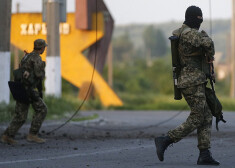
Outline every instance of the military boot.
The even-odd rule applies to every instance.
[[[12,145],[17,144],[17,141],[10,137],[6,135],[2,135],[1,140],[2,143],[4,143]]]
[[[38,135],[30,134],[28,134],[27,139],[27,141],[31,142],[40,143],[45,143],[45,140],[41,138],[38,137]]]
[[[162,136],[164,137],[159,137],[155,138],[155,142],[156,150],[159,160],[162,161],[164,160],[164,153],[168,146],[173,143],[173,142],[169,136]]]
[[[207,149],[203,150],[200,150],[199,158],[198,159],[197,164],[200,165],[220,165],[220,163],[212,158],[211,152]]]

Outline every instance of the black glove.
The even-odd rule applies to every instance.
[[[221,120],[223,123],[227,123],[226,122],[223,117],[223,115],[222,113],[220,117],[216,117],[216,130],[219,131],[218,124]]]
[[[42,80],[37,84],[37,88],[39,92],[39,96],[43,99],[43,90],[42,92],[43,89]]]
[[[40,80],[40,82],[36,85],[38,86],[36,86],[39,92],[42,92],[43,88],[42,80]]]
[[[41,92],[43,91],[39,92],[39,96],[43,99],[43,92]]]

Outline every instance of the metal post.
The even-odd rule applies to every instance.
[[[47,50],[47,56],[46,75],[46,79],[45,83],[46,93],[48,95],[52,95],[56,97],[60,97],[61,95],[61,70],[60,49],[60,39],[59,28],[60,18],[59,5],[60,5],[58,0],[48,0],[46,9],[46,13],[47,33],[47,41],[48,45]]]
[[[19,67],[19,49],[15,46],[13,46],[14,56],[14,69],[18,69]],[[20,3],[17,3],[16,6],[16,13],[19,13],[20,9]]]
[[[113,71],[112,56],[113,58],[112,51],[112,43],[110,43],[108,53],[108,83],[110,86],[111,88],[113,85]]]
[[[16,7],[16,13],[19,13],[20,11],[20,4],[21,3],[17,2]]]
[[[235,96],[235,62],[234,64],[235,60],[235,30],[234,32],[235,28],[235,0],[232,0],[232,13],[231,28],[231,82],[230,95],[233,99]]]
[[[11,0],[1,0],[0,3],[0,61],[1,59],[0,64],[1,69],[0,72],[0,102],[4,102],[8,104],[9,104],[10,100],[10,95],[8,86],[8,82],[10,79],[10,35],[11,15]]]
[[[18,48],[14,46],[13,48],[14,52],[14,69],[18,69],[19,67],[19,49]]]

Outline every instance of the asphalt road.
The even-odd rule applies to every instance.
[[[82,115],[90,115],[94,113],[98,113],[100,117],[95,120],[87,122],[74,122],[70,123],[53,134],[45,134],[62,123],[56,122],[46,121],[42,127],[40,135],[48,140],[45,144],[36,144],[27,142],[25,138],[30,124],[26,124],[19,132],[16,137],[18,144],[14,146],[0,143],[0,168],[88,168],[143,168],[147,167],[156,168],[177,168],[212,167],[210,166],[198,166],[196,163],[198,156],[197,139],[194,133],[181,141],[168,148],[165,154],[165,161],[161,162],[157,159],[153,137],[162,135],[182,122],[186,119],[188,112],[178,113],[179,112],[144,111],[95,111],[91,112],[83,112]],[[216,132],[213,125],[212,136],[212,153],[214,157],[222,163],[220,167],[227,168],[235,168],[235,161],[234,157],[235,153],[235,136],[234,132],[235,124],[235,113],[226,112],[224,116],[228,120],[228,124],[221,124],[220,128],[220,132]],[[0,133],[2,133],[7,124],[0,125]]]

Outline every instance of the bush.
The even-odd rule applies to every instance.
[[[153,92],[157,94],[169,95],[173,93],[173,82],[170,61],[169,55],[168,57],[154,59],[152,66],[150,67],[147,66],[145,60],[144,60],[140,58],[136,59],[131,63],[133,64],[125,63],[127,64],[122,64],[122,66],[118,65],[114,66],[114,76],[113,74],[114,82],[114,90],[118,92],[122,92],[133,94],[133,93],[140,94],[147,93],[151,93]]]
[[[46,104],[48,109],[48,113],[47,114],[46,119],[58,119],[69,118],[76,111],[77,111],[80,106],[83,105],[82,106],[80,110],[86,110],[101,109],[103,108],[100,101],[97,99],[87,101],[82,105],[82,100],[79,100],[72,96],[66,95],[60,98],[56,98],[52,96],[46,96],[44,100]],[[10,121],[13,116],[15,107],[15,101],[11,100],[9,105],[2,103],[0,105],[0,122],[9,121]],[[28,115],[28,119],[31,119],[34,113],[34,112],[31,106],[30,106]]]
[[[15,106],[15,102],[11,101],[9,105],[8,105],[4,103],[0,103],[0,122],[6,121],[10,120],[14,113]]]
[[[77,107],[80,102],[79,101],[75,101],[72,99],[64,97],[60,98],[56,98],[52,96],[48,96],[46,97],[45,98],[45,102],[47,106],[48,110],[47,119],[55,119],[63,117],[65,117],[65,114],[68,113],[75,111]]]

